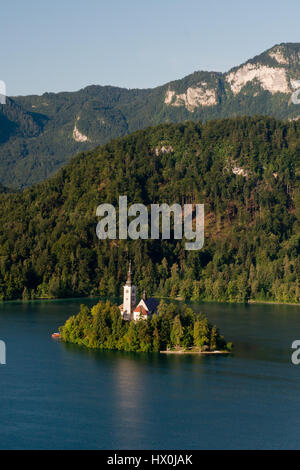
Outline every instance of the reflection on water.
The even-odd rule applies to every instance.
[[[208,315],[210,321],[217,324],[226,338],[236,344],[232,356],[160,355],[88,350],[75,345],[63,344],[52,339],[50,334],[70,316],[78,311],[80,303],[94,304],[90,298],[76,301],[12,303],[0,304],[0,338],[7,343],[7,366],[0,366],[0,422],[1,448],[129,448],[169,448],[300,448],[298,433],[298,415],[300,411],[300,368],[291,364],[291,345],[294,339],[300,339],[299,318],[300,308],[291,306],[263,305],[193,304],[194,308]]]

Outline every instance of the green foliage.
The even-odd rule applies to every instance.
[[[50,176],[67,162],[76,152],[89,150],[98,145],[102,145],[114,138],[120,137],[145,127],[170,122],[176,123],[191,120],[196,122],[200,120],[204,121],[240,115],[270,115],[282,119],[292,119],[299,116],[299,105],[290,105],[290,95],[285,93],[272,93],[263,89],[257,80],[253,80],[244,86],[239,94],[233,94],[225,74],[213,72],[204,72],[198,71],[183,78],[152,89],[139,90],[135,89],[131,90],[108,86],[90,86],[76,92],[52,93],[45,93],[41,96],[19,96],[7,100],[6,106],[0,106],[0,182],[6,186],[17,188],[27,187]],[[176,106],[165,104],[166,91],[171,90],[177,94],[186,93],[189,87],[195,88],[204,82],[208,90],[213,90],[216,97],[216,104],[209,106],[199,106],[187,109],[184,105]],[[279,64],[267,51],[248,62],[259,65],[284,68],[288,80],[300,80],[299,59],[300,44],[281,44],[281,51],[288,60],[287,64]],[[75,124],[79,132],[88,137],[88,140],[79,142],[73,139]]]
[[[178,316],[177,314],[173,321],[172,325],[170,338],[171,340],[171,344],[175,345],[176,346],[180,346],[181,340],[183,336],[183,329],[181,323],[179,314]]]
[[[134,269],[134,281],[142,293],[143,287],[160,297],[181,297],[186,299],[237,302],[252,300],[287,302],[299,302],[300,294],[300,241],[299,136],[300,122],[284,123],[271,118],[256,117],[210,121],[206,123],[165,124],[138,132],[76,157],[52,178],[40,184],[17,193],[0,193],[0,299],[24,299],[98,295],[105,297],[120,296],[126,275],[128,257],[132,258]],[[118,196],[128,195],[128,203],[141,202],[148,206],[152,203],[205,203],[205,245],[200,251],[185,251],[185,240],[98,240],[95,233],[97,221],[95,213],[98,205],[105,202],[118,206]],[[166,324],[160,333],[159,341],[165,342],[170,333]],[[234,166],[242,168],[248,173],[245,177],[233,173]],[[172,146],[167,152],[161,151],[162,146]]]
[[[209,335],[210,331],[208,322],[207,318],[206,318],[202,316],[197,319],[194,324],[193,336],[194,338],[194,344],[198,347],[202,349],[203,348],[209,344]]]
[[[145,352],[158,352],[162,349],[175,348],[182,348],[186,349],[194,347],[200,350],[228,350],[232,348],[231,342],[228,347],[223,337],[219,333],[215,326],[211,326],[203,315],[194,312],[185,305],[177,306],[160,302],[159,315],[153,315],[152,319],[135,321],[126,321],[122,320],[119,308],[108,301],[101,301],[89,310],[87,306],[81,305],[78,315],[70,317],[60,329],[62,341],[83,345],[90,348]],[[205,322],[205,328],[200,329],[196,326]],[[196,335],[192,335],[192,331],[197,331]]]

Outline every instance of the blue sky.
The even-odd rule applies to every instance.
[[[112,85],[130,88],[142,88],[153,87],[187,75],[196,70],[210,70],[225,71],[272,46],[282,42],[300,42],[300,0],[254,0],[250,1],[232,0],[86,0],[82,1],[76,0],[11,0],[6,2],[1,2],[0,49],[1,70],[0,79],[6,81],[7,95],[28,94],[40,94],[46,91],[73,91],[91,84]]]

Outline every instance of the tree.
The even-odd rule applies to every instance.
[[[208,320],[202,316],[195,321],[194,326],[193,334],[194,340],[194,344],[195,346],[200,348],[201,350],[206,345],[208,345],[209,341],[209,329]]]
[[[159,352],[160,350],[160,337],[159,332],[157,326],[153,331],[153,351],[155,352]]]
[[[209,343],[210,350],[215,350],[217,348],[217,344],[218,334],[217,327],[214,325],[212,328],[210,336],[210,345]]]
[[[132,321],[132,322],[129,323],[129,327],[124,337],[124,349],[127,351],[137,351],[139,348],[139,343],[137,330],[136,323]]]
[[[173,321],[173,323],[171,331],[171,343],[176,346],[180,346],[180,343],[184,333],[183,330],[180,318],[180,315],[176,315]]]

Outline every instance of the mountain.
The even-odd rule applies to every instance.
[[[165,122],[197,121],[241,115],[271,115],[281,119],[296,119],[300,117],[300,104],[294,104],[291,98],[296,89],[300,87],[297,82],[300,78],[300,43],[276,45],[262,54],[233,69],[226,73],[212,72],[196,72],[180,80],[174,81],[153,89],[131,90],[108,86],[90,86],[77,92],[67,93],[46,93],[41,96],[21,96],[10,98],[7,105],[0,105],[0,183],[15,188],[22,188],[42,180],[53,174],[77,152],[88,150],[103,144],[116,137],[123,136],[139,129]]]
[[[89,152],[81,153],[74,158],[52,178],[17,193],[0,193],[0,299],[25,298],[45,298],[94,295],[113,296],[119,295],[126,276],[129,257],[133,262],[134,280],[141,292],[145,288],[153,294],[199,300],[239,301],[254,300],[270,300],[284,302],[300,302],[300,192],[299,187],[300,165],[300,121],[281,121],[266,117],[244,117],[219,120],[210,120],[205,123],[161,124],[112,141]],[[95,231],[97,222],[96,209],[99,204],[106,202],[118,207],[119,195],[128,195],[128,204],[141,202],[147,205],[154,203],[205,203],[205,243],[200,251],[185,251],[185,240],[98,240]]]

